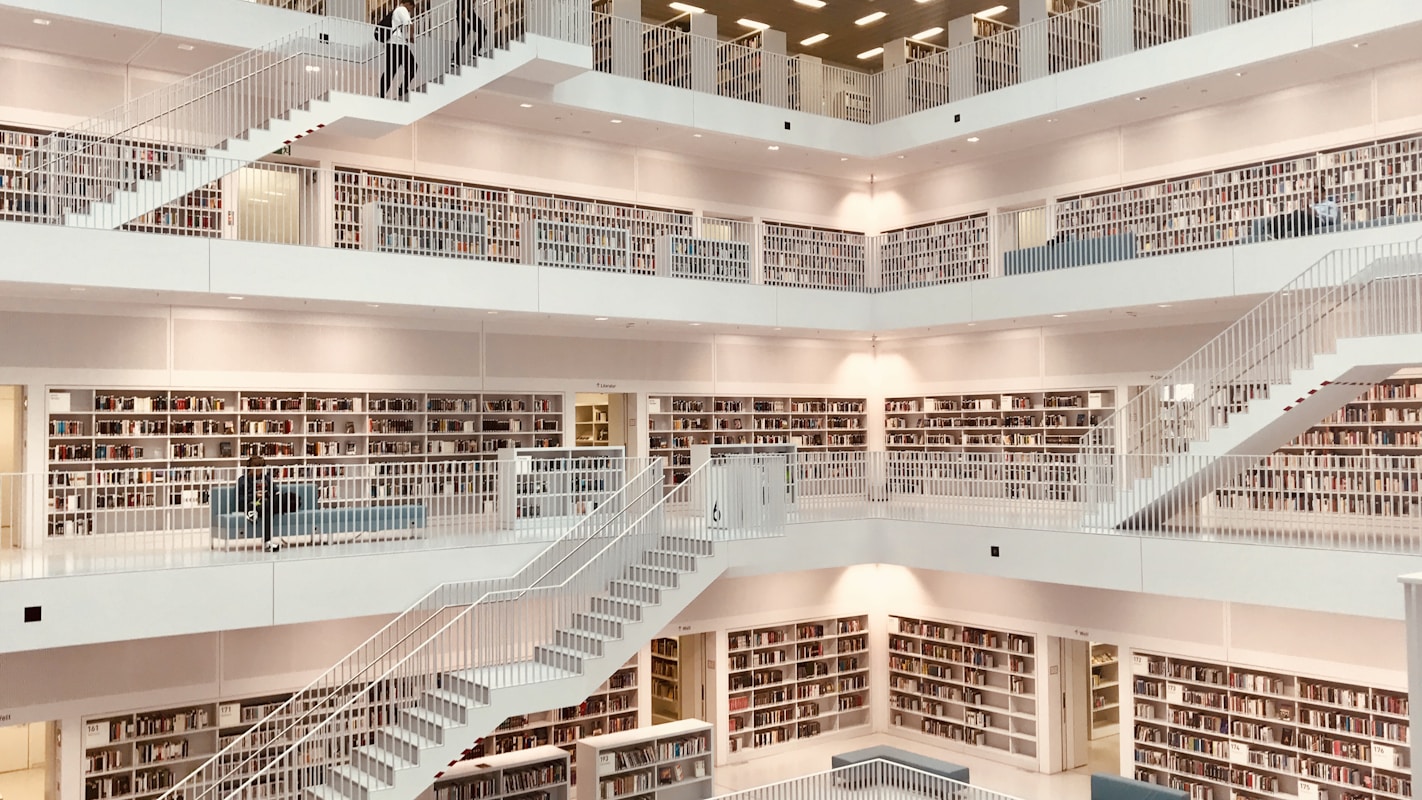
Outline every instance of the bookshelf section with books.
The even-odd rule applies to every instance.
[[[585,738],[577,744],[577,762],[583,765],[576,782],[578,797],[592,800],[701,800],[712,796],[714,728],[701,720],[689,719],[652,726],[644,729]]]
[[[360,239],[363,249],[383,252],[467,258],[487,258],[486,220],[482,211],[456,208],[432,208],[400,203],[375,201],[365,205],[361,212],[362,229]]]
[[[623,447],[612,447],[532,448],[512,448],[500,450],[500,508],[503,525],[513,528],[528,525],[546,526],[556,520],[571,525],[595,511],[625,483]]]
[[[337,167],[333,172],[334,194],[332,245],[337,248],[377,250],[466,258],[477,257],[490,261],[520,262],[523,258],[521,221],[512,206],[510,189]],[[409,230],[416,223],[444,224],[448,230],[437,236]],[[465,249],[477,245],[479,249],[477,256]]]
[[[728,718],[727,759],[749,758],[754,751],[837,732],[865,729],[869,726],[870,674],[867,616],[855,616],[808,620],[728,632],[727,703]]]
[[[1038,767],[1037,638],[1030,634],[900,616],[889,617],[889,707],[891,729],[917,735],[941,745],[990,757],[1034,770]]]
[[[690,474],[692,466],[691,448],[695,445],[794,445],[798,451],[867,451],[867,403],[864,398],[653,395],[648,398],[649,455],[666,459],[666,485],[677,485]]]
[[[1080,447],[1080,437],[1115,410],[1115,391],[1104,388],[1009,393],[987,392],[982,393],[892,397],[885,401],[885,444],[889,450],[924,450],[932,452],[976,453],[997,452],[1048,453],[1077,453]]]
[[[385,393],[287,390],[213,391],[162,389],[67,387],[50,389],[48,400],[48,535],[67,536],[126,532],[124,527],[153,521],[135,510],[187,515],[168,522],[168,528],[206,528],[207,490],[212,482],[231,479],[246,456],[263,455],[276,478],[368,478],[368,503],[483,492],[492,503],[496,489],[469,464],[450,464],[495,457],[499,450],[561,447],[564,394],[468,393]]]
[[[652,639],[650,647],[652,719],[654,724],[675,721],[681,719],[681,690],[679,648],[679,639],[667,637]]]
[[[691,236],[694,216],[688,211],[575,198],[509,191],[519,218],[542,223],[535,235],[530,237],[536,249],[530,256],[529,263],[546,263],[551,265],[615,270],[642,274],[658,274],[657,243],[661,237],[669,235]]]
[[[1128,753],[1135,779],[1180,789],[1201,800],[1261,800],[1273,797],[1296,797],[1309,800],[1398,800],[1412,797],[1407,690],[1368,686],[1228,663],[1137,651],[1131,654],[1132,740],[1122,742],[1123,755]]]
[[[878,258],[882,290],[899,290],[939,284],[989,278],[988,215],[974,216],[889,231],[878,238]]]
[[[1120,712],[1120,671],[1119,652],[1117,646],[1103,643],[1090,643],[1091,739],[1098,739],[1115,735],[1119,732]]]
[[[866,286],[865,262],[868,238],[863,233],[778,223],[766,223],[764,228],[762,266],[765,283],[770,285],[853,291],[863,291]]]
[[[745,242],[677,235],[661,236],[658,240],[658,264],[663,266],[663,276],[735,282],[746,282],[750,280],[752,251],[750,244]]]
[[[437,775],[433,784],[434,800],[570,800],[570,756],[565,750],[548,745],[509,753],[459,761]]]

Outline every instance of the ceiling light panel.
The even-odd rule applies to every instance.
[[[704,13],[704,8],[680,2],[670,2],[669,7],[680,12],[694,14]]]
[[[1007,5],[996,5],[979,12],[974,16],[986,18],[996,16],[1008,10]]]
[[[740,18],[736,23],[744,27],[756,30],[765,30],[770,28],[769,24],[746,18]]]
[[[881,46],[862,52],[857,55],[857,58],[864,60],[870,59],[882,55],[884,48]]]
[[[859,26],[863,26],[875,23],[887,16],[887,13],[882,11],[878,11],[855,20],[855,24]]]
[[[944,28],[935,26],[926,30],[913,35],[909,38],[916,40],[926,40],[937,36],[943,33]]]
[[[827,4],[824,0],[793,0],[798,4],[817,9],[822,8]]]
[[[821,32],[800,41],[801,46],[811,46],[819,43],[829,38],[829,34],[827,33]]]

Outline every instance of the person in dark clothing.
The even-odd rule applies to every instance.
[[[276,493],[270,475],[265,468],[265,461],[261,456],[253,455],[247,460],[245,472],[238,477],[236,488],[236,501],[238,506],[248,519],[261,527],[265,550],[273,552],[279,549],[279,543],[272,540],[273,518],[278,512],[276,505]]]
[[[456,0],[455,23],[459,32],[451,59],[450,67],[453,68],[465,63],[472,63],[474,59],[465,60],[464,49],[470,33],[474,33],[474,56],[476,57],[484,52],[487,38],[487,31],[475,8],[477,0]]]
[[[1339,207],[1336,201],[1327,197],[1321,186],[1303,195],[1299,202],[1299,208],[1294,211],[1280,215],[1270,220],[1267,227],[1269,234],[1275,239],[1306,235],[1337,224],[1339,219]]]
[[[413,8],[413,0],[400,0],[391,13],[389,37],[385,46],[386,64],[380,87],[380,97],[386,97],[397,72],[402,73],[403,81],[396,99],[406,98],[417,66],[411,44],[413,40],[412,22]]]

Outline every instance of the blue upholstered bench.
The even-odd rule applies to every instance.
[[[278,484],[275,489],[280,493],[294,494],[298,499],[297,511],[275,515],[272,520],[272,535],[274,539],[292,539],[306,537],[313,542],[349,539],[366,533],[386,531],[409,531],[409,535],[425,526],[426,512],[424,506],[416,504],[321,507],[319,500],[319,488],[316,484],[296,483]],[[210,501],[211,533],[215,545],[250,543],[261,544],[263,535],[261,523],[249,519],[238,506],[235,485],[213,488]]]
[[[1004,253],[1004,275],[1018,275],[1071,268],[1134,258],[1137,250],[1136,236],[1130,232],[1109,236],[1064,240],[1037,247],[1027,248]]]
[[[1091,775],[1091,800],[1189,800],[1188,792],[1142,781],[1135,780],[1111,774],[1097,773]]]
[[[840,754],[832,757],[832,768],[836,769],[877,760],[882,760],[908,767],[929,774],[963,784],[970,784],[970,773],[968,767],[885,745],[878,745]]]

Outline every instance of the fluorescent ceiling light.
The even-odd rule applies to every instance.
[[[532,106],[534,105],[527,103],[522,103],[521,102],[520,107],[525,109],[534,107]]]
[[[855,20],[855,24],[859,26],[864,26],[878,21],[887,16],[887,13],[882,11],[878,11]]]
[[[596,316],[595,321],[606,321],[610,318],[606,317],[597,317]]]
[[[813,8],[822,8],[827,4],[822,0],[794,0],[796,3]]]
[[[909,37],[912,39],[919,40],[928,39],[940,35],[945,29],[939,26],[934,27],[926,30]]]
[[[979,12],[975,16],[986,18],[995,16],[1002,13],[1009,8],[1005,5],[997,5]]]
[[[865,51],[858,54],[857,58],[864,60],[870,59],[880,55],[883,53],[883,47],[877,47],[870,50]]]
[[[704,9],[700,7],[680,2],[672,2],[668,4],[672,9],[686,13],[695,14],[704,13]]]
[[[194,50],[194,45],[184,43],[177,45],[177,49],[184,51],[190,51]]]
[[[825,40],[830,37],[828,33],[821,32],[800,41],[801,46],[811,46]]]
[[[33,21],[34,24],[43,26],[47,26],[51,24],[51,20],[40,18],[34,18]]]
[[[747,18],[742,18],[737,21],[738,25],[756,30],[765,30],[770,28],[771,25]]]
[[[1052,315],[1055,318],[1064,318],[1068,316],[1067,314],[1056,314]]]
[[[980,137],[970,137],[966,140],[971,143],[976,143],[980,141]]]
[[[777,151],[781,148],[777,145],[769,145],[767,149],[773,151]]]
[[[620,119],[612,119],[609,121],[613,124],[620,124],[624,121]]]
[[[229,300],[239,301],[244,300],[244,296],[227,296]]]

